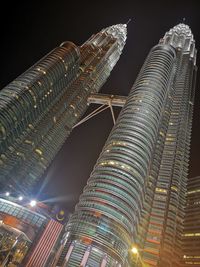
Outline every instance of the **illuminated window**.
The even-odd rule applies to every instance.
[[[33,130],[34,128],[32,124],[28,124],[28,127]]]
[[[159,131],[160,135],[164,137],[164,134],[161,130],[160,133]]]
[[[171,189],[177,191],[178,191],[177,187],[175,186],[171,186]]]
[[[43,73],[44,74],[46,74],[46,71],[38,67],[37,70]]]
[[[176,138],[168,137],[165,139],[168,141],[174,141],[175,139]]]
[[[196,190],[189,191],[188,194],[192,194],[195,193],[200,192],[200,189],[196,189]]]
[[[39,149],[35,149],[35,152],[40,155],[42,155],[43,154],[41,150]]]
[[[56,123],[56,116],[53,117],[53,122]]]
[[[165,189],[160,188],[156,188],[156,192],[165,193],[167,193],[167,190]]]
[[[27,139],[24,141],[26,144],[32,144],[32,141]]]
[[[195,236],[200,236],[200,233],[198,232],[196,233],[186,233],[182,235],[184,236],[188,236],[186,237]]]
[[[75,106],[71,104],[70,107],[74,109],[75,109]]]

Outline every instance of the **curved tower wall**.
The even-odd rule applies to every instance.
[[[184,24],[179,24],[167,32],[160,43],[175,48],[176,58],[174,65],[174,75],[172,78],[172,84],[171,91],[167,100],[167,108],[165,108],[158,139],[156,145],[156,150],[153,159],[153,163],[150,170],[148,190],[149,194],[146,198],[145,205],[143,211],[144,215],[139,228],[144,232],[144,246],[140,239],[140,247],[142,247],[143,261],[152,266],[181,266],[181,260],[183,255],[182,250],[183,223],[186,201],[186,188],[188,173],[190,145],[194,99],[195,84],[196,78],[196,54],[195,43],[190,28]]]
[[[187,199],[186,212],[184,220],[184,224],[183,245],[183,265],[184,267],[189,266],[198,266],[200,263],[200,208],[200,176],[195,177],[189,178],[187,186]]]
[[[59,150],[74,126],[87,109],[87,98],[93,92],[98,92],[109,76],[112,69],[118,60],[124,46],[126,39],[126,25],[119,24],[109,27],[94,35],[85,43],[81,47],[77,47],[73,44],[69,42],[65,42],[32,67],[26,72],[6,87],[0,92],[1,104],[0,116],[1,150],[0,163],[1,167],[0,176],[0,182],[3,188],[5,184],[14,186],[18,191],[30,192]]]
[[[28,70],[0,91],[0,131],[1,135],[0,144],[0,153],[1,151],[0,162],[1,167],[0,174],[0,181],[2,188],[9,184],[23,191],[22,183],[23,179],[22,172],[25,172],[30,184],[37,179],[41,168],[45,168],[45,160],[42,156],[42,152],[38,147],[38,143],[48,135],[49,130],[54,124],[55,108],[59,105],[59,101],[63,96],[66,89],[76,76],[79,68],[80,55],[78,48],[72,43],[68,42],[65,46],[57,47],[51,52]],[[35,173],[31,173],[31,169],[28,168],[28,157],[31,157],[39,166]]]

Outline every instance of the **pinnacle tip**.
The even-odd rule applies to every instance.
[[[126,23],[127,26],[132,19],[130,17],[129,19]]]

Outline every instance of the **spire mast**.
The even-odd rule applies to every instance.
[[[127,26],[132,19],[130,17],[126,23]]]

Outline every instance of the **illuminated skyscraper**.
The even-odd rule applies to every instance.
[[[170,267],[179,266],[181,258],[181,241],[183,230],[183,223],[190,142],[196,66],[196,56],[195,43],[189,27],[184,24],[179,24],[167,32],[159,44],[152,48],[143,66],[112,131],[95,166],[73,215],[71,217],[67,226],[67,232],[62,245],[62,252],[56,266],[102,266],[130,266],[127,259],[131,246],[136,245],[140,254],[137,258],[138,266],[145,262],[150,266]]]
[[[157,141],[154,150],[154,155],[151,162],[148,177],[146,200],[143,219],[140,227],[143,228],[144,248],[143,259],[151,266],[180,266],[180,262],[182,258],[182,245],[183,223],[186,200],[187,181],[189,161],[190,144],[191,134],[194,99],[196,76],[196,54],[195,43],[190,28],[184,24],[179,24],[166,33],[160,44],[174,50],[175,54],[173,65],[169,80],[168,92],[162,112],[162,118],[159,129]]]
[[[200,266],[200,176],[196,176],[198,177],[191,178],[188,180],[187,191],[187,199],[186,212],[184,222],[183,248],[183,260],[185,265],[182,266]]]
[[[0,188],[11,185],[17,190],[28,192],[32,189],[59,150],[74,126],[80,119],[87,107],[87,98],[92,93],[98,92],[101,87],[105,82],[114,66],[118,60],[124,46],[126,38],[126,25],[119,24],[107,28],[94,35],[87,41],[83,45],[79,47],[70,42],[65,42],[56,48],[28,70],[0,91]]]

